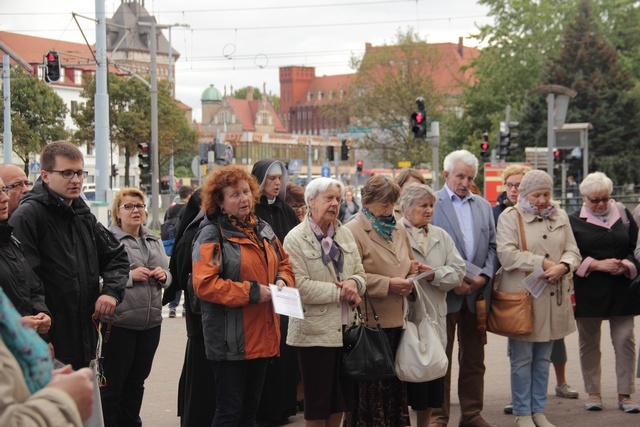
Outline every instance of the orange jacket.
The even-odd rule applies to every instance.
[[[264,246],[264,251],[228,222],[227,217],[219,216],[212,219],[205,217],[193,242],[193,259],[192,280],[195,293],[202,301],[202,319],[207,357],[211,360],[246,360],[264,357],[279,356],[280,333],[279,316],[274,312],[272,302],[259,302],[260,286],[267,286],[281,279],[289,286],[294,286],[294,276],[286,254],[270,226],[258,218],[256,231]]]

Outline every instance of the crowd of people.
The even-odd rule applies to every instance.
[[[266,159],[257,162],[250,173],[235,164],[216,169],[196,192],[186,186],[167,218],[175,218],[169,259],[165,240],[146,227],[146,194],[135,188],[123,188],[114,196],[108,229],[98,222],[80,195],[86,173],[81,151],[66,141],[48,143],[41,155],[42,174],[33,184],[14,164],[0,167],[0,425],[81,425],[99,410],[105,426],[140,426],[144,388],[160,338],[163,305],[170,304],[173,318],[182,292],[188,340],[177,394],[180,426],[280,426],[301,409],[307,426],[397,427],[410,425],[410,408],[416,412],[417,427],[445,427],[450,421],[452,366],[456,362],[461,427],[492,427],[483,415],[486,334],[480,325],[491,309],[492,282],[500,267],[499,292],[528,292],[524,279],[532,275],[544,285],[532,298],[532,331],[507,338],[512,400],[504,412],[513,413],[518,427],[553,427],[546,410],[550,365],[554,363],[557,396],[576,399],[580,394],[567,383],[565,337],[578,330],[580,363],[586,394],[585,410],[603,411],[601,388],[601,326],[608,321],[614,350],[619,410],[640,414],[640,405],[633,400],[637,370],[634,316],[640,314],[640,297],[632,285],[640,264],[639,229],[630,211],[612,198],[613,183],[603,172],[590,173],[578,186],[583,205],[567,214],[553,198],[553,181],[547,173],[514,164],[503,172],[503,191],[495,208],[479,194],[473,182],[478,171],[478,158],[464,149],[447,154],[443,166],[444,186],[434,192],[417,169],[404,169],[396,179],[381,175],[371,176],[358,193],[332,178],[317,178],[302,189],[289,182],[287,168],[282,161]],[[378,315],[364,320],[372,327],[378,322],[394,353],[404,332],[406,311],[416,300],[416,291],[428,298],[427,311],[449,362],[446,374],[430,381],[414,383],[395,378],[357,382],[343,375],[343,331],[368,297]],[[305,318],[276,315],[271,299],[286,287],[297,288]],[[99,403],[93,400],[99,382]]]

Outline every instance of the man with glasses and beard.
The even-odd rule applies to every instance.
[[[41,173],[32,190],[24,196],[20,205],[10,217],[9,222],[22,246],[29,264],[43,282],[45,291],[45,302],[51,311],[53,323],[49,333],[55,357],[76,369],[88,366],[91,359],[95,358],[97,335],[92,316],[107,321],[112,316],[116,306],[123,299],[125,286],[129,276],[129,266],[128,257],[123,245],[107,230],[100,224],[80,196],[82,188],[83,179],[87,177],[82,154],[77,147],[67,141],[59,141],[48,144],[43,150],[41,156]],[[104,283],[100,287],[100,277]]]

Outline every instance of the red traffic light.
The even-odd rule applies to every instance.
[[[422,123],[424,119],[424,118],[421,112],[417,112],[416,114],[415,112],[415,121],[418,123]]]
[[[484,151],[488,151],[489,149],[489,143],[485,141],[484,140],[481,144],[481,150]]]
[[[139,150],[143,152],[147,152],[149,148],[149,144],[147,143],[139,143],[138,146]]]
[[[561,155],[560,150],[555,150],[553,154],[556,159],[559,158],[560,158]]]

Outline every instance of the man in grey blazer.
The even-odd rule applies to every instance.
[[[447,155],[444,161],[443,173],[446,185],[437,193],[438,201],[435,205],[432,224],[440,227],[449,233],[463,259],[476,266],[482,271],[475,277],[471,278],[469,270],[461,285],[448,292],[447,297],[447,353],[449,360],[449,367],[445,380],[445,395],[443,407],[433,411],[431,427],[440,427],[448,424],[449,416],[452,353],[456,329],[458,329],[459,359],[458,393],[461,407],[460,427],[493,427],[482,418],[485,367],[484,362],[484,344],[477,330],[477,325],[475,304],[478,296],[483,293],[489,309],[490,282],[497,268],[496,240],[495,225],[490,204],[480,196],[471,193],[470,188],[478,170],[478,159],[467,150],[458,150]]]

